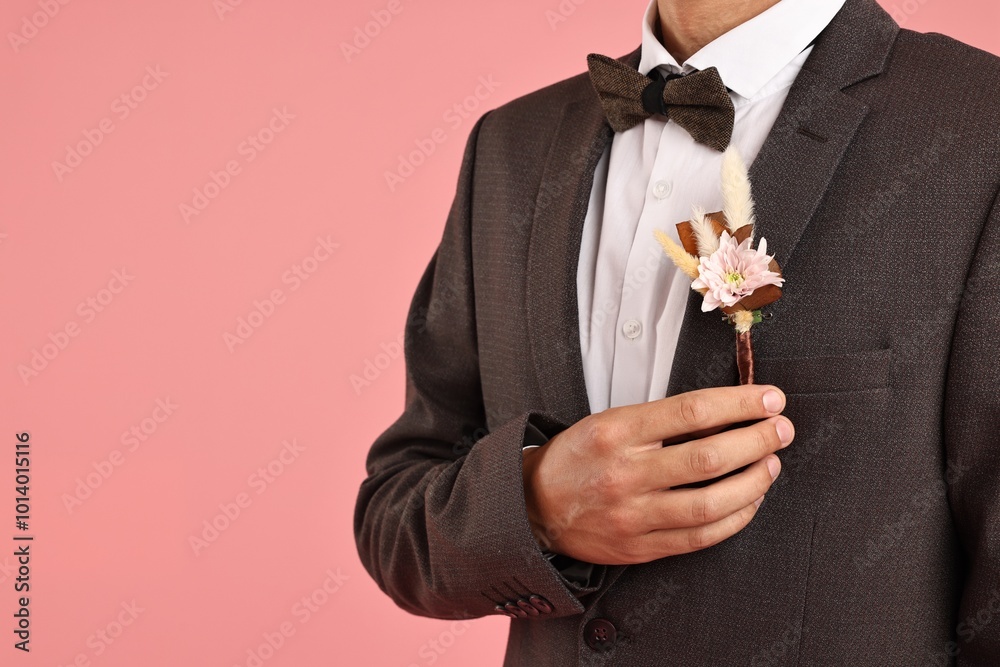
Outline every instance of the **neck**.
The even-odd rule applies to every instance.
[[[658,36],[664,46],[678,62],[682,63],[703,47],[721,35],[756,16],[777,3],[780,0],[657,0],[658,20],[654,27],[658,27]]]

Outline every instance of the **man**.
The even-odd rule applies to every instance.
[[[417,615],[458,619],[501,613],[512,618],[505,665],[999,665],[1000,645],[1000,370],[992,338],[1000,335],[999,59],[945,37],[903,30],[872,0],[654,0],[646,10],[641,47],[616,60],[657,82],[647,117],[622,126],[606,87],[632,77],[595,57],[587,71],[507,103],[481,117],[471,132],[443,239],[415,291],[406,330],[406,409],[371,447],[356,510],[355,535],[364,566],[396,604]],[[738,386],[733,329],[700,307],[701,298],[656,248],[652,230],[670,231],[697,205],[720,210],[719,166],[722,146],[735,145],[749,164],[758,238],[764,236],[784,275],[783,295],[753,328],[757,385]],[[682,126],[670,102],[680,90],[718,92],[718,75],[732,104],[722,124],[697,116]]]

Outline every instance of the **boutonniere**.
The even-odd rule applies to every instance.
[[[719,308],[735,328],[737,357],[741,384],[753,384],[753,353],[751,341],[751,327],[762,320],[761,308],[775,302],[781,295],[781,286],[784,281],[779,267],[773,256],[768,256],[766,239],[762,238],[754,245],[754,207],[746,165],[734,146],[730,146],[723,154],[721,176],[723,211],[708,213],[696,206],[690,220],[676,225],[681,246],[661,230],[653,230],[669,259],[692,280],[691,287],[703,296],[701,310],[705,313]]]

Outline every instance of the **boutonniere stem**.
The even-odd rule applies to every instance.
[[[751,328],[762,320],[761,309],[779,299],[784,278],[774,257],[767,255],[767,242],[763,237],[754,245],[754,207],[746,165],[735,147],[731,145],[723,154],[721,177],[723,211],[709,213],[695,206],[691,219],[676,225],[680,245],[662,230],[653,230],[666,255],[692,280],[691,287],[703,296],[701,311],[721,310],[736,332],[736,356],[741,384],[752,384],[755,380]]]

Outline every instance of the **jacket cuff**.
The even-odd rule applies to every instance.
[[[544,549],[542,549],[542,554],[556,570],[564,582],[578,597],[594,591],[600,587],[605,573],[605,567],[579,560]],[[551,438],[531,421],[530,416],[525,429],[523,450],[544,445]],[[546,419],[538,414],[532,416],[538,419]]]
[[[591,577],[582,585],[575,579],[567,579],[544,554],[531,529],[527,513],[523,483],[521,447],[533,438],[547,437],[567,427],[542,413],[526,412],[500,426],[473,444],[462,467],[468,484],[475,480],[475,496],[481,501],[468,506],[480,516],[468,517],[477,535],[466,536],[470,542],[480,542],[466,556],[477,554],[473,570],[480,573],[480,579],[487,587],[479,592],[493,603],[493,612],[518,619],[549,618],[580,614],[586,609],[577,597],[596,589],[603,577]]]

